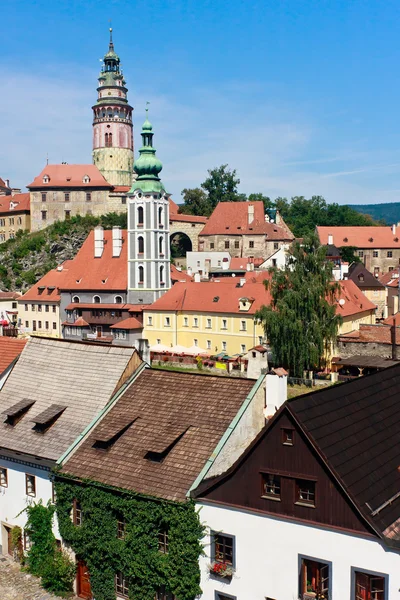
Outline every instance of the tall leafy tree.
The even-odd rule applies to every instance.
[[[185,188],[181,193],[182,197],[183,195],[184,204],[180,206],[179,212],[184,214],[199,215],[207,215],[211,214],[210,206],[208,197],[206,193],[203,189],[199,188],[195,188],[189,189]]]
[[[213,169],[208,170],[208,176],[202,184],[200,188],[184,189],[182,192],[184,203],[180,208],[180,212],[186,214],[210,216],[213,211],[219,202],[229,202],[246,200],[246,195],[238,193],[237,187],[240,183],[240,179],[236,177],[236,170],[230,170],[226,164]]]
[[[264,282],[272,297],[271,306],[262,306],[255,316],[262,325],[272,350],[276,364],[287,368],[292,376],[302,377],[304,370],[314,370],[323,367],[325,357],[336,337],[341,318],[336,312],[334,298],[339,285],[332,282],[332,265],[326,258],[325,248],[321,247],[315,236],[311,236],[302,243],[294,243],[285,270],[271,269],[271,278]]]

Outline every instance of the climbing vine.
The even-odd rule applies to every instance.
[[[192,600],[201,593],[198,560],[202,550],[201,541],[203,529],[192,501],[182,503],[159,500],[101,486],[94,482],[78,482],[65,478],[57,478],[55,483],[57,511],[60,532],[65,542],[71,546],[78,558],[84,560],[89,570],[92,590],[95,600],[116,600],[115,577],[120,570],[129,580],[129,598],[137,600],[154,600],[157,589],[161,586],[181,600]],[[71,518],[71,511],[74,501],[79,503],[82,514],[81,525],[75,526]],[[168,532],[168,553],[159,552],[159,532]],[[118,524],[121,519],[125,527],[123,540],[117,537]]]

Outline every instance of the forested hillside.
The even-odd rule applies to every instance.
[[[373,219],[383,221],[388,225],[397,224],[400,220],[400,202],[396,202],[392,203],[373,204],[365,205],[351,205],[351,208],[362,214],[366,214],[370,215]]]

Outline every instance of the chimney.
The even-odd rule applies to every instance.
[[[245,277],[241,277],[239,281],[240,285],[240,287],[243,287],[244,286],[246,282],[246,278]]]
[[[201,277],[199,273],[195,273],[194,276],[194,282],[199,283],[200,283],[201,279]]]
[[[368,252],[364,257],[364,265],[369,272],[371,269],[371,256]]]
[[[95,227],[94,232],[94,256],[95,258],[99,258],[102,256],[104,248],[104,231],[102,226],[100,225],[99,225]]]
[[[392,360],[397,360],[397,355],[396,336],[396,321],[394,317],[393,319],[393,323],[390,328],[391,335],[392,355]]]
[[[248,225],[252,224],[254,220],[254,206],[253,204],[249,204],[248,207]]]
[[[267,374],[265,380],[265,390],[266,394],[264,414],[266,419],[270,418],[284,403],[287,399],[287,379],[288,373],[282,368],[272,368]]]
[[[392,227],[392,234],[395,235],[396,235],[396,224],[393,224]]]
[[[333,245],[333,236],[332,234],[328,234],[328,245]]]
[[[121,228],[117,226],[113,226],[112,233],[112,256],[115,257],[119,257],[121,253],[122,247],[122,233]]]
[[[10,180],[8,179],[6,179],[5,182],[7,188],[10,188]]]

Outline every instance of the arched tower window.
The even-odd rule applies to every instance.
[[[122,304],[122,297],[120,295],[116,295],[118,296],[115,296],[114,300],[116,304]]]
[[[158,211],[158,215],[159,225],[162,225],[163,209],[162,207],[159,207]]]
[[[143,254],[144,252],[144,238],[141,236],[139,236],[138,239],[138,252],[139,254]]]
[[[108,147],[112,147],[112,133],[106,133],[105,136],[105,146]]]
[[[79,296],[73,296],[72,301],[74,303],[79,303],[80,301],[80,300]]]
[[[139,276],[139,284],[143,284],[144,282],[144,268],[143,266],[139,266],[138,270]]]
[[[160,266],[160,284],[163,284],[164,282],[164,266]]]
[[[144,218],[144,214],[143,207],[139,206],[137,210],[138,223],[139,227],[140,225],[143,226]]]
[[[159,254],[162,255],[163,255],[163,239],[161,236],[159,239]]]
[[[93,303],[101,303],[101,299],[100,296],[96,295],[94,296],[93,297]]]

